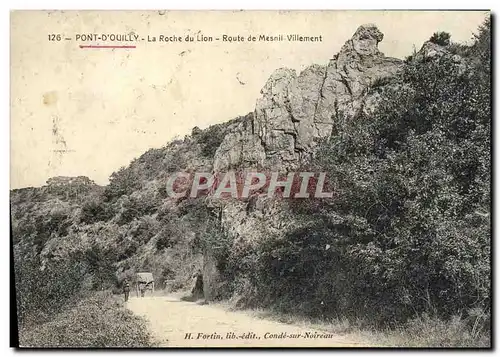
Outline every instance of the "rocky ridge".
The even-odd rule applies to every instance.
[[[312,65],[297,75],[295,70],[284,68],[276,70],[270,77],[261,92],[262,96],[257,101],[253,117],[250,123],[243,123],[236,127],[231,134],[227,135],[215,154],[214,171],[222,171],[237,167],[265,167],[284,171],[296,168],[301,163],[305,162],[311,157],[318,142],[330,136],[334,122],[342,118],[349,119],[353,118],[362,110],[370,110],[371,104],[366,108],[365,104],[371,103],[370,98],[366,96],[366,89],[375,82],[396,74],[403,64],[401,60],[385,56],[378,48],[378,43],[383,40],[383,35],[374,24],[360,26],[327,66]]]

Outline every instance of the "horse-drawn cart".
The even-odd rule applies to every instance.
[[[153,294],[154,292],[154,278],[152,273],[147,272],[143,272],[141,273],[137,273],[136,276],[136,289],[137,295],[139,298],[139,293],[142,298],[147,290],[150,290]]]

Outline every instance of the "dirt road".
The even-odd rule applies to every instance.
[[[180,301],[176,296],[152,296],[141,298],[131,298],[127,304],[128,308],[136,314],[145,318],[149,323],[149,328],[162,347],[286,347],[361,347],[361,344],[340,335],[336,335],[323,331],[314,330],[262,319],[252,316],[245,312],[227,311],[220,306],[201,305],[191,302]]]

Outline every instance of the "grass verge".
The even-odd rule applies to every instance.
[[[491,348],[491,342],[490,331],[488,327],[489,315],[478,315],[466,317],[455,316],[446,321],[426,314],[413,319],[393,329],[378,329],[367,326],[366,321],[353,321],[346,318],[338,318],[326,320],[309,318],[291,313],[285,313],[269,309],[240,309],[230,300],[213,304],[230,311],[242,311],[251,316],[301,327],[305,329],[311,329],[333,333],[343,336],[348,339],[359,343],[360,347],[397,347],[420,348]]]
[[[50,321],[37,326],[21,328],[19,332],[20,347],[92,347],[96,348],[103,347],[153,347],[155,343],[147,328],[146,322],[125,308],[123,300],[112,295],[108,292],[99,292],[80,301],[74,306],[54,316]]]

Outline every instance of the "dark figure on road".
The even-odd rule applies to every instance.
[[[196,279],[194,288],[192,289],[192,293],[193,297],[198,298],[203,296],[204,295],[203,290],[203,276],[200,269],[198,269],[196,273],[192,276]]]
[[[125,300],[125,302],[127,302],[129,297],[130,289],[130,285],[128,281],[126,281],[125,280],[123,289]]]

